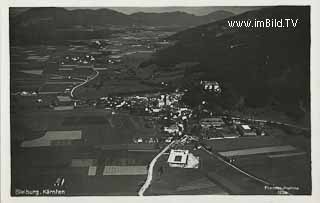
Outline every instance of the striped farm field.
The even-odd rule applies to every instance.
[[[147,173],[147,166],[105,166],[103,173],[103,175],[146,175]]]
[[[293,157],[297,156],[304,155],[307,153],[305,152],[297,152],[293,153],[288,153],[282,154],[270,155],[267,157],[272,158],[280,158]]]
[[[296,150],[296,148],[290,145],[285,145],[283,146],[276,146],[268,147],[254,148],[238,150],[228,151],[223,152],[219,152],[220,155],[227,157],[241,156],[248,155],[262,154],[269,153],[278,152],[291,151]]]
[[[95,161],[94,159],[72,159],[71,162],[71,167],[88,167],[94,165]]]

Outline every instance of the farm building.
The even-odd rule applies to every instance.
[[[223,118],[204,118],[200,120],[200,124],[202,128],[208,128],[213,127],[218,128],[216,127],[221,127],[225,124],[223,120],[221,119]]]
[[[72,101],[71,97],[67,96],[57,96],[58,101],[61,102],[71,102]]]
[[[58,106],[53,108],[55,109],[53,110],[62,111],[69,110],[73,110],[74,108],[74,106]]]
[[[255,130],[253,129],[248,125],[239,125],[238,128],[239,132],[241,135],[242,136],[257,136],[257,134]]]
[[[225,127],[226,128],[220,129],[211,128],[205,129],[207,128],[201,129],[201,134],[202,138],[207,140],[216,139],[231,138],[235,138],[239,137],[239,136],[234,129]]]

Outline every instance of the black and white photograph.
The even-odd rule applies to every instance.
[[[311,36],[310,23],[311,5],[295,5],[197,6],[134,7],[128,6],[92,7],[9,7],[9,53],[10,109],[10,129],[7,136],[10,142],[10,197],[45,196],[49,198],[65,196],[106,196],[239,195],[312,195],[311,154],[311,121],[310,58]]]

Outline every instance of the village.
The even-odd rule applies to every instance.
[[[238,184],[256,194],[274,194],[274,191],[265,191],[260,183],[252,183],[248,176],[239,174],[238,167],[244,168],[248,172],[282,184],[285,167],[275,167],[284,156],[290,160],[296,158],[304,160],[306,153],[303,147],[296,147],[290,136],[292,131],[282,127],[282,123],[268,120],[217,112],[208,108],[208,101],[204,99],[197,106],[192,108],[183,102],[183,98],[190,90],[186,87],[177,87],[171,84],[180,79],[186,69],[184,65],[176,71],[157,71],[156,68],[144,69],[139,66],[154,53],[173,44],[164,38],[173,33],[156,30],[150,27],[143,27],[141,33],[134,29],[123,28],[124,32],[115,33],[109,39],[76,40],[62,46],[44,45],[37,47],[12,47],[12,68],[16,77],[12,80],[11,107],[12,117],[17,120],[18,125],[23,125],[26,132],[16,132],[14,142],[17,146],[17,158],[14,164],[14,169],[18,175],[14,182],[16,186],[33,187],[37,185],[46,186],[52,189],[65,189],[66,195],[107,194],[116,194],[120,191],[125,194],[136,195],[145,183],[150,173],[149,169],[152,162],[159,154],[159,158],[154,165],[154,177],[145,193],[149,195],[187,193],[186,191],[201,191],[205,194],[246,194],[246,190],[239,189]],[[197,79],[195,82],[200,93],[220,97],[224,92],[223,81]],[[195,184],[183,182],[190,178]],[[271,173],[264,174],[266,168],[270,168]],[[235,174],[236,179],[227,180]],[[29,175],[25,182],[25,173]],[[242,180],[247,180],[248,186]]]

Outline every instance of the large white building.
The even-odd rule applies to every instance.
[[[189,150],[176,150],[172,149],[169,156],[168,161],[170,167],[189,168],[198,168],[199,166],[199,157],[194,156],[192,153],[189,153]]]
[[[189,151],[187,150],[174,150],[172,149],[169,156],[168,161],[170,167],[180,167],[182,168],[186,166],[187,164],[188,155]]]
[[[238,129],[239,129],[240,134],[243,136],[257,136],[257,134],[255,130],[253,129],[248,125],[239,125]]]

